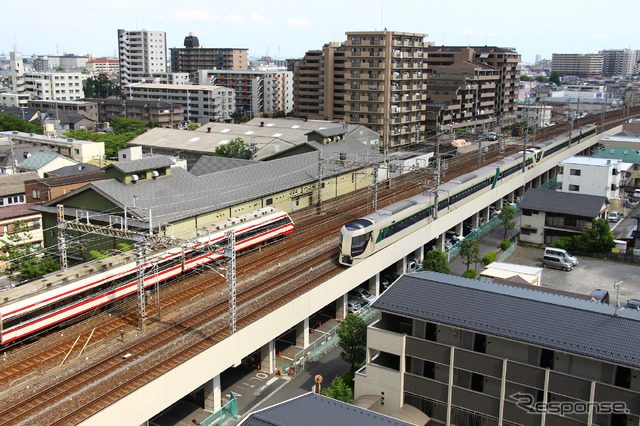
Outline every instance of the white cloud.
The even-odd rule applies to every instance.
[[[312,26],[311,22],[303,20],[291,18],[287,20],[287,23],[291,25],[303,28],[312,28]]]
[[[263,24],[272,24],[272,22],[268,20],[259,14],[255,12],[251,15],[251,19],[254,23]]]
[[[597,39],[603,39],[608,38],[605,35],[601,34],[594,34],[592,37],[592,38]]]
[[[224,22],[239,23],[244,23],[246,22],[245,18],[242,15],[230,14],[223,19]]]
[[[476,33],[471,29],[469,28],[465,28],[462,32],[459,33],[459,35],[463,35],[472,36]]]
[[[220,20],[219,19],[218,15],[212,14],[205,10],[181,10],[173,13],[172,18],[179,21],[187,21],[208,22]]]

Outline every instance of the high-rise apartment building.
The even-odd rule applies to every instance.
[[[506,124],[516,119],[519,83],[520,55],[513,49],[486,46],[482,47],[436,47],[424,40],[425,34],[384,31],[348,32],[346,43],[333,43],[325,45],[322,50],[309,51],[295,68],[295,115],[312,119],[343,120],[348,123],[362,124],[382,134],[383,146],[390,150],[424,139],[424,131],[433,131],[438,123],[467,129],[499,122]],[[434,92],[429,86],[433,78]]]
[[[424,57],[428,43],[424,43],[425,34],[385,31],[367,31],[363,32],[347,32],[345,59],[345,122],[364,125],[382,135],[382,148],[387,149],[397,148],[420,140],[426,110],[423,101],[427,86]]]
[[[172,72],[182,72],[189,73],[192,82],[194,83],[197,71],[202,70],[210,70],[214,69],[223,70],[246,70],[249,68],[248,59],[248,49],[244,48],[200,48],[198,39],[193,33],[189,33],[184,42],[184,48],[170,48],[171,60],[171,68]]]
[[[609,50],[603,50],[598,53],[603,56],[603,75],[608,76],[630,76],[636,73],[640,70],[640,50],[622,49],[613,49]]]
[[[167,69],[166,33],[162,31],[149,31],[145,30],[137,31],[127,31],[119,28],[118,32],[119,50],[120,72],[120,84],[122,88],[127,84],[142,81],[148,76],[155,73],[165,73]]]
[[[603,55],[599,54],[565,54],[553,53],[551,71],[557,73],[561,76],[579,76],[583,77],[598,76],[603,73]]]
[[[287,113],[293,111],[293,72],[282,69],[270,71],[258,71],[248,70],[244,71],[226,70],[198,70],[197,75],[197,83],[202,84],[214,84],[231,88],[235,91],[235,108],[241,114],[253,118],[265,113],[270,114],[280,111]]]
[[[520,66],[520,55],[513,49],[490,46],[475,47],[429,46],[425,51],[427,55],[425,59],[427,63],[428,83],[427,103],[428,107],[426,126],[428,130],[436,130],[436,123],[440,126],[469,129],[479,126],[491,127],[495,123],[499,122],[505,125],[517,119]]]
[[[303,117],[310,119],[325,120],[344,119],[345,69],[345,60],[346,48],[344,43],[334,42],[323,45],[321,50],[308,51],[300,62],[296,65],[294,75],[294,116]]]

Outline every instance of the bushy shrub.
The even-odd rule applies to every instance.
[[[505,240],[501,242],[500,247],[501,249],[506,251],[506,250],[510,248],[511,244],[512,243],[508,240]]]
[[[487,266],[488,265],[496,260],[496,253],[494,252],[489,252],[485,254],[482,260],[483,265]]]
[[[476,271],[472,269],[469,269],[462,274],[462,277],[468,278],[475,279],[477,275]]]

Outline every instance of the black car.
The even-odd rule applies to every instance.
[[[625,308],[628,309],[640,310],[640,300],[636,299],[629,299],[626,304]]]
[[[601,289],[596,289],[589,295],[591,296],[591,300],[596,302],[605,304],[609,304],[609,300],[610,300],[608,291]]]

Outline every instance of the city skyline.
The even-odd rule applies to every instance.
[[[26,56],[34,54],[49,55],[68,53],[83,55],[89,53],[97,57],[117,55],[117,29],[165,31],[167,35],[167,48],[183,46],[184,37],[193,31],[203,47],[234,48],[248,48],[252,57],[301,58],[307,50],[320,49],[324,43],[345,41],[345,31],[387,30],[429,34],[425,40],[439,45],[480,46],[485,45],[516,48],[524,61],[532,63],[537,55],[550,60],[552,53],[595,53],[604,49],[640,49],[639,37],[632,21],[640,10],[640,3],[626,0],[612,0],[605,9],[592,1],[581,3],[581,9],[576,9],[574,4],[540,1],[525,9],[502,0],[487,2],[460,1],[455,8],[445,8],[436,2],[413,0],[372,2],[359,0],[346,2],[330,0],[321,3],[321,7],[311,7],[303,2],[276,0],[267,3],[249,0],[240,7],[228,2],[205,2],[197,0],[184,7],[163,0],[155,2],[125,2],[118,0],[107,2],[86,2],[67,0],[61,3],[51,3],[45,0],[26,0],[5,5],[6,16],[12,16],[4,24],[4,36],[0,51],[6,55],[14,49]]]

